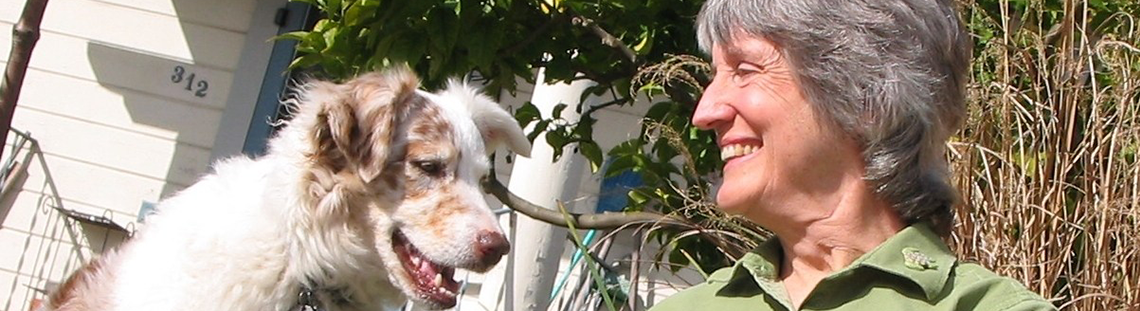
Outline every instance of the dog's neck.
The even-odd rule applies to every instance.
[[[295,183],[281,186],[309,190],[291,198],[281,198],[280,205],[289,208],[283,218],[282,234],[287,237],[290,262],[285,278],[295,283],[298,301],[293,310],[323,310],[327,311],[392,309],[396,310],[407,301],[401,290],[392,285],[375,249],[374,236],[368,225],[363,222],[363,216],[344,219],[313,221],[323,209],[331,206],[320,206],[334,200],[353,206],[360,203],[359,195],[340,193],[344,187],[313,184],[315,180],[308,178],[297,178],[295,174],[305,174],[304,170],[292,171],[278,171],[271,174],[291,176],[274,177],[270,180]],[[375,298],[364,293],[391,293]],[[320,187],[322,191],[314,191],[312,187]]]

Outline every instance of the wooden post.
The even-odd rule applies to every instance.
[[[40,36],[40,25],[48,0],[27,0],[21,16],[13,27],[12,46],[3,80],[0,84],[0,142],[5,142],[10,128],[13,116],[33,49]],[[0,158],[2,158],[4,148],[0,147]]]

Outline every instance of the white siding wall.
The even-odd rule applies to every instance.
[[[12,128],[28,132],[39,142],[42,153],[32,156],[26,176],[0,199],[0,310],[27,310],[32,299],[43,297],[34,290],[49,288],[91,256],[119,243],[125,236],[109,230],[68,221],[54,210],[55,206],[107,217],[131,230],[143,202],[153,202],[193,183],[207,169],[218,129],[254,12],[256,0],[62,0],[49,2],[42,25],[42,34],[34,52]],[[0,0],[0,69],[6,68],[11,44],[11,29],[21,13],[24,0]],[[176,84],[172,79],[177,67],[184,71],[182,81]],[[10,134],[5,156],[9,154],[14,135]],[[189,75],[194,74],[194,84],[186,91]],[[203,85],[197,81],[207,81],[206,89],[197,95]]]

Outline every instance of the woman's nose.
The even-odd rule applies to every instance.
[[[704,91],[695,110],[691,123],[696,127],[707,130],[713,130],[720,124],[732,121],[735,112],[733,107],[728,104],[729,96],[721,86],[721,81],[715,78],[712,82]]]

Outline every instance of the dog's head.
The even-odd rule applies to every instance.
[[[529,155],[530,144],[515,120],[492,100],[463,84],[452,82],[446,90],[434,94],[418,90],[418,80],[405,67],[361,76],[343,84],[315,83],[307,87],[299,115],[311,128],[306,135],[310,183],[303,190],[310,194],[315,221],[329,225],[343,224],[365,234],[387,270],[390,281],[419,303],[440,308],[454,306],[459,285],[452,277],[456,268],[485,272],[497,263],[510,247],[480,189],[480,181],[489,171],[488,153],[504,144],[517,154]]]

